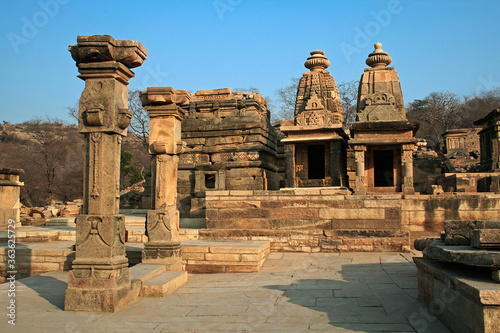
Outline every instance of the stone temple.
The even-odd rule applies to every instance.
[[[28,185],[18,181],[23,170],[2,168],[0,183],[0,239],[8,240],[8,229],[16,227],[17,241],[24,246],[18,250],[19,278],[65,269],[64,310],[71,311],[116,312],[144,297],[164,297],[185,284],[190,273],[254,273],[268,269],[287,254],[315,257],[314,269],[301,271],[305,275],[329,271],[333,254],[350,255],[349,264],[358,259],[352,252],[377,253],[413,253],[418,275],[398,276],[398,283],[418,282],[418,299],[453,332],[497,332],[500,324],[500,273],[499,111],[495,110],[475,123],[483,129],[465,132],[479,134],[481,160],[478,172],[446,174],[444,180],[456,182],[446,192],[429,183],[433,193],[419,193],[414,186],[414,160],[421,143],[415,136],[419,124],[407,120],[400,80],[389,55],[378,42],[369,54],[359,84],[355,123],[346,129],[341,101],[335,80],[329,69],[332,64],[323,51],[313,50],[304,62],[305,69],[297,88],[294,119],[272,125],[266,100],[258,93],[236,92],[229,88],[203,90],[192,93],[176,87],[148,87],[139,95],[150,120],[149,152],[151,156],[151,178],[144,210],[131,212],[119,209],[120,146],[132,116],[127,104],[128,81],[135,76],[131,69],[141,66],[147,57],[147,49],[138,42],[98,35],[80,37],[69,49],[86,84],[80,100],[78,129],[85,139],[85,152],[83,207],[76,219],[54,229],[48,225],[33,230],[19,224],[19,187]],[[337,280],[305,280],[292,286],[298,293],[294,299],[289,285],[268,287],[284,290],[289,300],[301,305],[304,297],[320,292],[310,308],[327,301],[336,309],[341,298],[352,297],[357,307],[381,307],[392,295],[380,296],[380,289],[360,285],[371,266],[360,275],[345,273],[345,278],[354,276],[358,287],[336,286],[321,291],[320,284],[331,286]],[[462,148],[463,133],[457,131],[448,133],[449,150]],[[8,248],[4,246],[1,270],[3,282],[8,279]],[[399,275],[398,267],[381,273]],[[305,294],[300,288],[313,285]],[[431,310],[442,303],[444,307],[438,311]],[[455,295],[443,300],[443,293]],[[231,286],[230,276],[223,281]]]

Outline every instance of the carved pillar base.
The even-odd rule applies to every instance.
[[[76,221],[77,230],[76,251],[76,258],[72,264],[72,269],[69,273],[68,286],[65,297],[65,310],[74,311],[115,312],[135,299],[130,293],[131,287],[130,269],[128,265],[125,248],[125,220],[123,215],[78,215]]]
[[[145,245],[142,255],[142,263],[155,263],[168,265],[167,270],[182,270],[182,261],[181,244],[179,238],[179,211],[174,207],[170,207],[166,209],[152,210],[148,210],[146,224],[149,241]]]
[[[102,264],[96,263],[97,260],[74,260],[72,269],[69,273],[68,288],[65,295],[65,311],[114,312],[122,308],[136,299],[131,293],[131,283],[130,270],[127,257],[114,259]]]

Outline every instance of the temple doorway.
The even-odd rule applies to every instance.
[[[374,180],[374,187],[391,187],[395,186],[394,181],[394,150],[375,150],[373,153]]]

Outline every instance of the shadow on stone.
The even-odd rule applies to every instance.
[[[62,310],[64,310],[65,292],[67,288],[67,282],[58,279],[50,276],[38,275],[32,277],[26,278],[19,281],[18,282],[35,291],[38,295],[46,300],[53,305]]]
[[[367,332],[377,331],[398,332],[449,332],[424,305],[417,300],[417,279],[415,266],[409,262],[390,262],[359,264],[350,264],[338,266],[329,265],[326,261],[295,272],[293,276],[302,277],[287,285],[269,285],[264,288],[283,291],[283,298],[275,306],[276,315],[280,315],[281,311],[280,307],[286,308],[292,304],[301,306],[318,312],[319,317],[326,313],[329,322],[312,322],[308,328],[312,330],[322,330],[336,328]],[[323,270],[323,277],[331,271],[332,278],[312,279],[306,278],[310,269],[317,270]]]

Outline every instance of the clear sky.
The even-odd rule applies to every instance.
[[[500,1],[429,0],[342,0],[299,1],[295,0],[196,0],[134,1],[23,0],[3,2],[0,17],[0,66],[2,77],[0,84],[0,121],[16,123],[47,115],[70,121],[66,107],[75,105],[84,87],[67,47],[75,43],[78,35],[108,34],[117,39],[129,39],[139,41],[148,49],[149,55],[143,66],[135,69],[136,77],[130,80],[129,89],[144,89],[148,86],[169,86],[194,92],[203,89],[257,87],[264,96],[274,97],[275,90],[290,84],[291,77],[300,77],[306,69],[302,65],[312,50],[324,50],[331,63],[330,70],[337,83],[359,79],[366,66],[364,62],[376,42],[380,41],[393,60],[392,65],[398,71],[406,103],[423,98],[432,92],[447,90],[464,96],[482,90],[489,90],[500,86],[500,25],[498,21]]]

